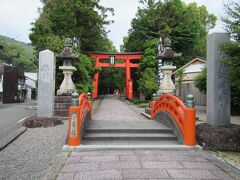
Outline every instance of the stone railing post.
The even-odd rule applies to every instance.
[[[154,93],[152,99],[153,97],[153,101],[156,101],[158,97],[158,95]]]
[[[189,108],[194,108],[194,96],[191,94],[187,95],[186,107],[187,106]]]
[[[92,93],[90,92],[88,92],[87,95],[89,99],[90,101],[92,97]]]
[[[78,106],[79,104],[78,100],[79,94],[75,92],[74,92],[71,97],[72,97],[71,102],[71,106]]]

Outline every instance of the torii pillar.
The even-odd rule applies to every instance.
[[[131,60],[139,60],[143,55],[143,53],[141,52],[131,52],[127,53],[93,53],[91,54],[91,58],[94,58],[96,61],[95,68],[100,68],[98,67],[105,68],[113,68],[111,67],[118,68],[125,68],[126,79],[125,80],[125,95],[127,99],[129,99],[133,98],[133,83],[131,77],[131,68],[138,68],[140,67],[139,62],[131,63]],[[92,98],[97,98],[98,96],[99,75],[99,72],[96,72],[94,76],[93,83],[94,89],[92,94]],[[114,61],[118,59],[120,59],[124,61],[125,62],[119,63],[121,62],[116,62]],[[103,60],[107,60],[105,59],[109,59],[109,63],[100,61]]]
[[[126,59],[126,69],[125,67],[126,71],[126,85],[125,83],[126,89],[126,97],[127,99],[131,99],[133,97],[132,90],[132,82],[131,78],[130,63],[130,59]]]

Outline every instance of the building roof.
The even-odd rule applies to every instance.
[[[196,58],[192,60],[183,66],[178,69],[174,72],[172,73],[174,74],[180,71],[183,71],[183,73],[193,73],[202,72],[202,69],[205,67],[206,61],[200,58]],[[200,60],[201,64],[192,64],[195,62]]]

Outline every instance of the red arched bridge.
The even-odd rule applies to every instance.
[[[88,144],[95,145],[116,144],[120,145],[125,144],[141,144],[145,145],[156,144],[181,144],[189,146],[193,146],[196,144],[195,135],[196,131],[195,126],[196,109],[192,108],[188,108],[180,99],[173,95],[167,94],[162,95],[156,100],[150,103],[150,120],[140,115],[140,109],[130,104],[123,100],[120,100],[113,96],[106,96],[103,98],[99,99],[94,102],[96,107],[95,107],[93,112],[92,100],[85,94],[81,94],[78,98],[77,102],[73,99],[74,105],[70,107],[69,112],[68,144],[69,146],[90,145]]]

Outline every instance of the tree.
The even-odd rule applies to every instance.
[[[199,6],[195,3],[191,3],[187,5],[180,0],[167,0],[163,1],[149,0],[141,1],[143,7],[139,8],[136,17],[132,21],[131,25],[133,25],[129,31],[128,36],[124,41],[124,51],[144,51],[145,47],[145,43],[160,36],[164,39],[168,36],[172,41],[173,49],[179,52],[183,52],[183,56],[176,61],[178,66],[181,66],[191,59],[191,58],[196,56],[201,56],[205,57],[206,43],[206,36],[209,30],[215,26],[216,18],[213,14],[209,14],[205,6]]]
[[[8,64],[12,64],[14,66],[19,67],[25,71],[28,71],[35,72],[37,68],[31,56],[32,56],[31,52],[29,53],[26,48],[31,49],[33,48],[25,44],[3,36],[0,36],[0,44],[2,47],[0,50],[0,61]]]
[[[207,68],[204,68],[202,72],[195,78],[195,85],[202,93],[206,94],[207,90],[207,78],[206,80],[207,74]]]
[[[223,22],[225,23],[225,27],[226,31],[230,33],[232,38],[231,42],[225,44],[222,48],[222,50],[226,53],[228,58],[224,59],[224,62],[229,66],[230,72],[231,95],[231,108],[233,113],[238,113],[239,115],[240,109],[240,81],[239,77],[240,71],[239,66],[240,68],[240,22],[240,2],[234,1],[229,1],[229,3],[225,4],[225,8],[226,16],[222,18]]]
[[[240,60],[239,62],[240,56],[240,23],[239,25],[240,19],[240,3],[238,2],[231,1],[227,4],[225,4],[225,8],[226,16],[222,18],[223,22],[225,23],[225,27],[226,31],[230,33],[232,39],[233,40],[228,43],[223,44],[220,48],[225,52],[227,56],[223,60],[229,67],[230,71],[230,75],[231,97],[231,110],[233,114],[239,114],[240,110],[240,79],[238,78],[240,73]],[[200,90],[201,91],[205,93],[206,91],[206,70],[205,70],[197,77],[196,81],[196,85]]]
[[[70,0],[66,1],[58,0],[42,0],[43,5],[44,5],[41,11],[40,17],[33,23],[32,32],[29,37],[37,52],[46,49],[52,50],[53,52],[58,53],[62,51],[65,39],[69,37],[73,39],[74,37],[78,39],[80,43],[74,50],[77,53],[81,54],[79,61],[75,62],[74,66],[76,66],[77,70],[74,74],[73,79],[76,85],[77,90],[81,93],[90,91],[93,89],[92,84],[92,79],[94,72],[94,66],[95,62],[86,55],[93,51],[103,51],[116,50],[112,43],[107,37],[107,33],[105,26],[113,22],[106,20],[108,11],[109,12],[113,13],[113,9],[104,7],[99,4],[99,0]],[[57,72],[56,89],[58,88],[62,80],[62,72],[58,72],[58,67]],[[61,65],[59,61],[56,65]]]
[[[205,57],[206,45],[207,31],[215,26],[216,18],[213,14],[209,14],[205,6],[199,6],[195,3],[186,4],[180,0],[166,0],[162,1],[156,0],[140,0],[141,7],[139,7],[136,16],[131,23],[131,28],[128,33],[128,36],[124,37],[124,44],[121,48],[121,50],[129,52],[136,51],[144,51],[144,57],[140,60],[141,68],[139,72],[141,74],[140,81],[146,78],[142,75],[147,67],[152,68],[156,74],[157,63],[156,60],[156,44],[160,36],[164,39],[168,36],[172,41],[173,49],[178,52],[182,52],[183,56],[176,59],[175,62],[178,68],[196,56],[201,56]],[[139,90],[146,90],[144,93],[149,93],[144,87],[140,87],[145,83],[139,83]],[[155,86],[157,82],[155,78]]]

